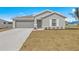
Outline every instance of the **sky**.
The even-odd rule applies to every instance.
[[[76,18],[72,17],[73,16],[69,14],[73,12],[71,11],[76,7],[0,7],[0,19],[7,20],[7,21],[11,21],[12,19],[13,18],[17,16],[25,16],[35,14],[42,11],[47,10],[49,10],[61,13],[62,14],[67,17],[67,21],[71,22],[76,20],[74,19]]]

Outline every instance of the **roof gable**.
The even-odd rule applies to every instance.
[[[32,16],[39,16],[46,13],[51,13],[48,15],[44,17],[51,16],[52,14],[56,14],[61,16],[65,18],[67,18],[65,16],[58,12],[55,12],[54,10],[54,12],[50,10],[45,10],[43,11],[38,13]]]
[[[55,12],[49,10],[45,10],[43,11],[42,11],[33,15],[33,16],[37,16],[48,13],[52,13],[51,14]]]
[[[58,12],[54,12],[50,10],[44,10],[44,11],[38,13],[30,16],[21,16],[21,17],[15,17],[13,20],[23,20],[24,19],[24,20],[28,20],[29,19],[29,20],[34,20],[34,17],[36,17],[36,18],[39,19],[39,18],[46,18],[54,14],[56,14],[62,17],[67,18],[63,15],[61,13],[58,13]],[[39,16],[42,16],[42,17],[39,17]],[[37,18],[38,17],[38,18]]]
[[[52,13],[54,14],[50,14],[44,17],[39,18],[41,19],[44,19],[51,16],[55,14],[61,16],[61,17],[66,18],[66,17],[56,13]]]

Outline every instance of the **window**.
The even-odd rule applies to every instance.
[[[52,26],[56,26],[56,19],[52,19]]]

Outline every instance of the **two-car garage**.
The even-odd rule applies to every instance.
[[[20,17],[16,17],[14,20],[15,22],[15,26],[14,24],[15,28],[33,28],[34,26],[34,17],[32,16],[24,16]]]
[[[16,21],[16,23],[15,27],[18,28],[33,28],[34,26],[34,21],[32,20],[28,20],[26,21]]]

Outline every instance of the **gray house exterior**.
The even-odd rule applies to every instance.
[[[65,19],[68,19],[63,15],[59,14],[59,13],[48,10],[44,10],[46,11],[43,11],[39,13],[29,16],[25,16],[17,17],[13,18],[13,28],[47,28],[45,27],[49,28],[47,27],[54,28],[63,28],[64,30],[65,26]]]
[[[0,19],[0,28],[12,28],[12,24],[13,26],[12,22],[7,21]]]

